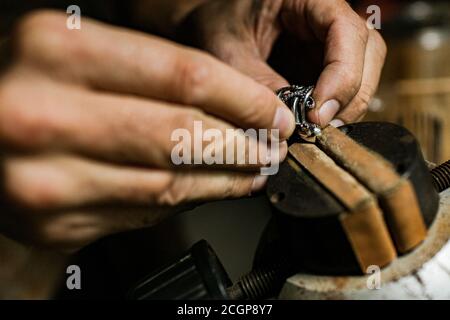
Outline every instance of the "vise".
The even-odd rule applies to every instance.
[[[268,200],[273,209],[273,214],[261,237],[255,256],[253,270],[232,284],[215,253],[204,240],[200,242],[176,262],[143,279],[130,293],[132,299],[259,299],[279,296],[285,299],[355,299],[450,298],[450,188],[450,161],[429,171],[431,165],[424,160],[418,143],[413,135],[403,127],[391,123],[373,122],[349,124],[339,128],[329,126],[322,129],[306,122],[306,109],[314,106],[310,87],[295,87],[280,89],[279,96],[294,112],[299,131],[290,138],[287,159],[281,164],[279,172],[269,178],[266,190]]]

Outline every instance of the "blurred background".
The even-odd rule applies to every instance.
[[[354,8],[365,20],[369,15],[366,11],[369,5],[378,5],[381,10],[381,31],[388,45],[388,54],[378,94],[371,104],[366,120],[390,121],[405,126],[416,135],[421,144],[425,158],[432,162],[439,163],[450,159],[450,1],[402,1],[390,0],[380,1],[370,0],[366,1],[351,1]],[[257,244],[263,229],[270,217],[270,209],[265,196],[256,198],[212,203],[200,207],[189,213],[180,215],[153,228],[106,238],[80,252],[72,261],[82,267],[87,284],[81,292],[61,292],[59,296],[69,298],[104,297],[120,297],[129,284],[158,266],[174,258],[200,239],[207,239],[216,251],[233,280],[250,269]],[[64,8],[77,2],[83,9],[83,13],[107,22],[134,27],[129,11],[123,1],[75,1],[68,3],[64,1],[19,1],[1,0],[0,5],[0,35],[7,38],[11,26],[20,14],[43,5]],[[32,272],[30,267],[13,272],[3,269],[0,260],[0,281],[14,283],[14,278],[28,277],[32,283],[54,267],[41,259]],[[36,297],[43,293],[35,288],[32,292],[24,290],[26,297]],[[11,261],[19,252],[18,248],[8,256]],[[19,261],[28,261],[20,256]]]
[[[381,32],[388,44],[388,54],[377,97],[370,105],[369,112],[365,120],[377,120],[388,121],[400,124],[411,130],[417,137],[421,145],[425,158],[431,162],[440,163],[450,159],[450,1],[355,1],[355,7],[361,16],[366,16],[366,9],[369,5],[378,4],[381,9]]]

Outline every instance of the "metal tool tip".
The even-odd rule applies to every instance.
[[[319,136],[323,133],[322,132],[321,128],[317,127],[314,127],[313,130],[313,135],[315,136]]]

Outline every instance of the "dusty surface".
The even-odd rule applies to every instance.
[[[399,176],[391,163],[378,154],[366,148],[355,141],[339,130],[330,126],[322,130],[322,135],[316,138],[320,146],[326,153],[351,174],[365,185],[371,191],[378,196],[381,206],[385,208],[384,212],[396,245],[397,250],[401,253],[408,252],[425,239],[426,235],[426,227],[421,214],[419,205],[413,188],[410,181]]]
[[[381,271],[381,288],[377,290],[369,289],[367,285],[370,276],[334,277],[298,274],[288,279],[280,295],[281,299],[450,299],[450,188],[440,194],[440,209],[435,221],[431,227],[427,238],[416,250],[397,259]]]

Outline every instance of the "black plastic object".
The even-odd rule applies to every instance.
[[[141,282],[130,291],[129,298],[139,300],[207,300],[228,299],[226,288],[230,286],[231,282],[224,268],[213,250],[205,240],[201,240],[192,246],[190,250],[176,262],[166,266],[144,278]]]
[[[284,252],[298,272],[308,272],[316,274],[343,275],[361,274],[361,270],[348,240],[339,221],[339,214],[345,211],[341,203],[303,168],[297,173],[286,160],[281,166],[277,175],[270,177],[267,188],[267,194],[272,204],[275,213],[270,225],[270,245],[267,241],[268,230],[260,243],[259,255],[254,262],[265,264],[274,259],[274,255]],[[346,125],[340,128],[344,132],[358,142],[381,155],[391,162],[399,174],[407,177],[412,183],[427,227],[432,223],[438,208],[438,194],[434,187],[430,173],[422,156],[420,148],[413,135],[403,127],[391,123],[371,122]],[[271,253],[260,248],[272,248]]]

